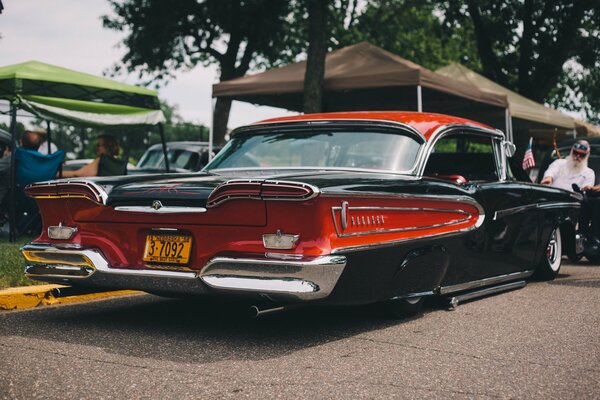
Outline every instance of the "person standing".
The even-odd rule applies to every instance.
[[[77,170],[73,171],[63,171],[61,176],[65,178],[74,177],[103,176],[109,176],[122,175],[126,174],[126,162],[116,158],[120,151],[120,147],[116,138],[107,134],[97,136],[96,151],[97,156],[93,161]]]

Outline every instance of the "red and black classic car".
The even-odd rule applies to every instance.
[[[520,287],[530,275],[552,280],[559,272],[563,246],[574,246],[563,232],[572,232],[581,196],[558,189],[514,180],[505,160],[512,149],[501,132],[475,122],[445,115],[408,112],[356,112],[307,115],[274,119],[236,129],[228,145],[199,173],[166,178],[132,177],[60,180],[29,185],[26,194],[37,199],[45,228],[40,237],[22,248],[28,277],[49,282],[103,288],[127,288],[168,295],[232,295],[248,297],[277,306],[296,303],[349,304],[386,303],[397,313],[415,312],[426,296],[445,296],[453,302],[478,295]]]

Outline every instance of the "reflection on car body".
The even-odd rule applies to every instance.
[[[513,180],[506,164],[507,145],[501,132],[475,122],[439,114],[392,112],[311,114],[271,120],[234,130],[231,140],[201,173],[165,179],[137,177],[59,181],[29,186],[27,193],[38,200],[47,228],[53,227],[52,236],[46,231],[23,249],[28,277],[44,281],[107,288],[127,288],[174,295],[242,296],[277,305],[296,303],[347,304],[386,303],[398,314],[415,312],[427,296],[472,296],[475,289],[487,293],[521,286],[530,275],[552,280],[559,272],[563,246],[574,245],[561,240],[561,228],[571,228],[579,206],[579,196],[557,189]],[[55,227],[73,228],[59,239]]]

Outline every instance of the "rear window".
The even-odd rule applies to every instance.
[[[346,131],[328,131],[321,129],[317,131],[242,135],[231,140],[206,169],[237,168],[293,168],[302,167],[375,169],[397,171],[407,171],[413,169],[421,144],[413,136],[396,132]]]

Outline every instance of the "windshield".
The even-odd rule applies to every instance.
[[[353,168],[398,171],[408,171],[413,168],[421,144],[413,137],[399,131],[389,132],[343,131],[312,131],[310,132],[279,132],[263,134],[243,135],[234,137],[209,165],[205,169],[244,168],[259,167],[257,168]]]

